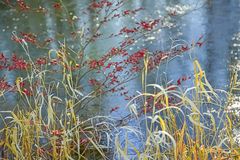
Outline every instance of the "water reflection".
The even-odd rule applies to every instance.
[[[207,76],[210,82],[214,87],[226,89],[228,82],[228,64],[231,42],[231,38],[239,29],[239,2],[233,0],[225,1],[221,1],[215,0],[209,1],[200,7],[205,1],[203,0],[197,2],[193,0],[175,0],[149,1],[138,0],[131,1],[122,9],[144,7],[145,11],[128,20],[117,20],[102,28],[101,33],[110,35],[125,26],[130,26],[137,20],[144,20],[152,16],[156,17],[165,12],[166,6],[173,6],[179,3],[187,4],[199,9],[193,11],[187,15],[181,17],[176,20],[177,27],[171,30],[163,29],[153,34],[155,40],[140,39],[138,44],[131,48],[133,51],[142,47],[147,47],[150,51],[163,50],[169,48],[172,41],[168,38],[177,39],[181,39],[190,43],[202,34],[207,40],[203,48],[195,50],[191,53],[187,54],[172,61],[165,66],[161,66],[157,73],[150,74],[148,79],[150,83],[159,83],[162,76],[169,81],[172,80],[176,81],[180,77],[184,75],[192,75],[193,69],[192,60],[196,58],[200,61],[203,67],[206,71]],[[83,13],[83,9],[89,1],[82,1],[74,0],[70,2],[63,1],[64,5],[63,10],[69,12],[60,12],[53,9],[51,1],[45,1],[41,5],[49,11],[47,14],[37,13],[19,13],[15,10],[11,9],[1,8],[0,13],[0,17],[1,21],[0,28],[1,51],[8,55],[15,51],[19,54],[23,54],[22,48],[14,43],[10,40],[12,31],[21,32],[25,32],[29,31],[34,33],[38,33],[42,39],[49,37],[55,39],[65,40],[77,50],[79,49],[82,41],[78,36],[74,40],[70,35],[72,31],[80,31],[84,28],[82,26],[88,24],[90,29],[89,33],[93,32],[99,23],[99,19],[103,18],[102,14],[96,20],[96,15],[90,9]],[[122,38],[108,39],[100,40],[93,44],[87,47],[87,58],[93,58],[101,55],[95,55],[96,51],[103,54],[110,48],[119,42]],[[119,104],[125,106],[127,102],[118,94],[107,97],[101,97],[102,107],[103,112],[108,114],[111,108]],[[141,81],[135,79],[127,84],[127,87],[134,93],[141,90]],[[9,81],[14,84],[15,72],[2,72],[0,74],[2,75],[6,74]],[[46,50],[42,51],[33,47],[30,50],[32,55],[36,57],[48,51]],[[113,116],[124,116],[126,108],[124,107],[113,114]],[[59,46],[57,40],[50,43],[49,49],[55,49]],[[76,17],[76,23],[73,25],[69,25],[69,19]],[[185,87],[191,86],[192,84],[185,83]],[[185,43],[183,40],[181,43]]]
[[[177,43],[191,43],[202,35],[207,40],[203,47],[192,51],[171,61],[167,64],[160,67],[148,76],[148,83],[161,83],[161,81],[171,81],[176,82],[178,78],[185,75],[189,76],[193,76],[193,60],[198,59],[206,73],[210,83],[216,88],[226,89],[229,82],[229,76],[228,65],[232,63],[230,56],[232,43],[231,39],[234,34],[240,30],[240,2],[235,0],[229,0],[225,1],[215,0],[208,1],[202,0],[194,1],[196,0],[134,0],[123,6],[122,10],[144,7],[146,9],[140,14],[138,14],[130,19],[126,20],[117,19],[102,28],[101,31],[104,35],[110,35],[117,32],[122,28],[126,26],[132,26],[136,21],[147,20],[152,16],[156,18],[161,18],[161,14],[164,14],[166,6],[173,6],[179,3],[189,5],[196,9],[193,11],[174,20],[177,26],[171,29],[165,28],[154,32],[150,40],[145,37],[138,40],[138,43],[128,50],[132,51],[147,47],[150,51],[165,50]],[[25,56],[20,46],[11,41],[12,31],[21,32],[30,32],[37,33],[41,40],[48,38],[56,39],[61,41],[65,40],[69,45],[78,52],[85,42],[80,35],[82,30],[87,29],[82,26],[89,27],[88,34],[83,36],[89,37],[95,31],[104,15],[97,16],[91,9],[83,10],[86,6],[89,0],[81,0],[63,1],[64,5],[63,12],[58,11],[53,9],[51,1],[46,0],[41,3],[39,0],[40,5],[49,11],[46,13],[20,13],[13,9],[8,9],[5,7],[0,7],[0,51],[9,57],[14,50],[18,54]],[[93,103],[91,108],[88,108],[86,113],[80,113],[87,116],[103,114],[107,115],[111,114],[111,116],[120,119],[130,113],[126,106],[127,102],[119,93],[101,97]],[[105,37],[86,47],[86,58],[95,58],[100,56],[112,47],[117,45],[124,37],[119,37],[111,39]],[[59,45],[57,40],[53,40],[48,47],[43,50],[29,45],[32,57],[37,57],[47,53],[48,49],[57,49]],[[142,87],[140,77],[128,82],[125,86],[127,87],[130,94],[136,94],[136,91],[141,91]],[[12,109],[8,106],[16,103],[17,97],[13,93],[9,93],[6,98],[9,103],[1,106],[1,110],[7,110]],[[1,71],[0,76],[6,75],[7,81],[14,85],[16,77],[16,72],[12,71]],[[133,135],[129,134],[129,139],[141,150],[141,144],[137,138]],[[185,82],[182,87],[191,87],[193,83]],[[121,107],[117,111],[110,113],[111,109],[117,106]],[[77,23],[71,24],[69,20],[73,20]],[[140,125],[131,121],[132,125]],[[93,89],[89,86],[88,90]]]
[[[208,7],[208,13],[209,17],[207,26],[208,30],[209,43],[207,43],[207,62],[206,66],[207,70],[207,75],[212,75],[208,78],[213,85],[219,87],[227,84],[228,80],[228,62],[230,59],[230,51],[229,49],[231,45],[231,39],[238,29],[239,21],[239,8],[239,2],[235,1],[214,1],[212,5]]]
[[[48,1],[44,3],[44,6],[48,11],[45,16],[45,21],[43,22],[46,26],[46,33],[48,36],[49,37],[53,39],[56,39],[57,26],[56,21],[55,13],[53,9],[51,9],[51,4],[50,6],[49,1]],[[56,41],[52,41],[54,42],[50,43],[50,49],[55,49],[59,48],[57,47],[57,43]],[[42,24],[41,22],[40,24]]]

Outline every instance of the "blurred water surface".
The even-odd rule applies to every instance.
[[[144,7],[145,9],[141,14],[137,14],[133,19],[125,20],[115,20],[102,28],[101,31],[104,35],[110,35],[125,26],[131,26],[135,19],[141,20],[145,20],[152,16],[156,18],[158,16],[164,15],[166,11],[166,7],[172,7],[178,4],[190,6],[192,10],[185,15],[181,16],[174,21],[176,27],[169,29],[162,29],[161,31],[153,33],[154,40],[145,38],[140,40],[140,44],[128,49],[135,50],[142,47],[147,48],[151,51],[170,49],[172,43],[171,39],[180,39],[190,43],[203,35],[206,42],[202,48],[194,50],[184,55],[173,60],[166,65],[160,66],[156,72],[150,74],[148,78],[148,83],[160,83],[163,77],[168,81],[172,80],[176,82],[178,78],[185,75],[190,76],[193,74],[193,67],[192,60],[196,58],[199,60],[210,82],[215,88],[226,89],[229,82],[229,73],[228,66],[238,58],[238,51],[231,53],[232,47],[232,36],[240,30],[240,1],[234,0],[210,0],[206,1],[200,0],[135,0],[122,7],[123,10],[134,8]],[[9,56],[14,52],[24,56],[24,52],[22,48],[11,40],[12,33],[29,32],[37,34],[39,39],[52,38],[61,41],[66,40],[67,44],[74,50],[78,50],[81,44],[81,40],[75,39],[70,36],[72,32],[80,31],[83,26],[89,27],[89,33],[99,25],[99,19],[105,16],[100,14],[97,19],[96,15],[89,10],[82,12],[82,11],[90,1],[86,0],[67,0],[63,1],[64,6],[62,11],[53,9],[53,1],[43,0],[41,1],[29,1],[30,6],[41,6],[49,11],[46,14],[26,12],[20,12],[1,5],[0,12],[0,51]],[[128,113],[126,107],[127,101],[117,93],[115,94],[101,97],[97,102],[95,107],[91,108],[91,112],[98,114],[103,113],[108,115],[113,107],[121,105],[121,108],[115,112],[111,113],[113,117],[122,117]],[[121,38],[110,39],[104,38],[86,48],[89,57],[96,57],[101,55],[94,55],[94,53],[102,54],[119,42]],[[59,45],[57,41],[52,41],[46,50],[35,46],[30,46],[30,52],[32,57],[37,57],[46,54],[49,49],[57,49]],[[141,83],[140,79],[135,79],[126,84],[127,88],[134,94],[137,91],[141,91]],[[0,76],[6,75],[8,81],[14,84],[17,74],[15,71],[1,71]],[[9,106],[16,104],[16,97],[11,94],[7,97],[8,104],[2,104],[0,110],[9,110]],[[78,20],[72,26],[68,20],[76,16],[82,20]],[[188,87],[193,84],[186,82],[182,87]]]

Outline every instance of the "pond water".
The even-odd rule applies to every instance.
[[[151,73],[148,78],[148,83],[160,83],[162,77],[168,81],[172,80],[176,82],[178,78],[185,75],[189,76],[193,75],[193,65],[192,60],[197,58],[205,71],[209,81],[214,88],[227,89],[229,82],[229,64],[233,63],[239,56],[238,52],[231,53],[233,43],[232,38],[235,33],[239,32],[240,26],[240,1],[234,0],[220,1],[222,0],[201,0],[197,1],[193,0],[135,0],[129,2],[125,9],[132,8],[136,8],[145,7],[143,14],[139,14],[134,18],[141,19],[145,19],[151,16],[156,17],[166,12],[166,7],[172,7],[178,4],[189,6],[193,10],[186,14],[175,20],[176,27],[169,29],[163,29],[159,32],[153,33],[154,40],[140,40],[141,44],[130,49],[134,50],[142,47],[147,48],[151,51],[168,49],[172,41],[169,39],[182,39],[190,44],[195,40],[196,41],[202,34],[206,42],[202,47],[173,60],[166,65],[160,66],[157,72]],[[51,38],[61,41],[65,39],[71,48],[78,51],[81,41],[78,39],[68,38],[72,31],[81,30],[83,25],[89,26],[90,30],[98,25],[98,20],[91,12],[85,13],[81,12],[89,0],[80,0],[63,1],[64,5],[64,12],[53,9],[51,1],[45,0],[36,2],[28,1],[33,6],[41,6],[49,11],[47,14],[23,12],[19,12],[0,3],[0,51],[9,56],[14,52],[20,55],[24,55],[23,49],[11,40],[12,33],[29,32],[36,33],[40,39]],[[113,117],[122,117],[128,114],[126,107],[127,101],[117,93],[109,96],[102,97],[91,110],[96,114],[103,113],[108,115],[113,107],[121,105],[120,109],[111,113]],[[100,55],[90,54],[96,50],[100,53],[103,53],[118,43],[120,39],[117,38],[113,40],[104,39],[95,43],[86,49],[89,53],[89,57],[95,57]],[[109,34],[113,33],[118,29],[124,26],[131,26],[131,20],[126,20],[122,21],[116,20],[105,26],[102,30],[103,34]],[[59,45],[57,41],[53,41],[46,49],[40,49],[35,46],[30,47],[30,52],[32,57],[37,57],[46,54],[49,49],[57,49]],[[138,78],[127,83],[127,87],[134,95],[137,91],[141,91],[141,80]],[[15,71],[1,71],[0,76],[6,75],[8,81],[14,84],[17,74]],[[1,105],[1,110],[9,110],[9,105],[16,103],[16,97],[11,94],[5,98],[10,103]],[[75,25],[69,25],[68,18],[74,16],[84,20],[88,24],[83,24],[83,21],[76,21]],[[193,84],[187,82],[182,85],[187,88]]]
[[[151,51],[167,50],[172,45],[179,43],[186,43],[190,44],[195,41],[202,35],[206,41],[201,48],[198,48],[174,59],[168,63],[162,65],[156,70],[148,75],[148,83],[155,83],[159,84],[163,81],[171,81],[176,82],[180,76],[193,76],[193,60],[198,59],[211,85],[215,88],[227,90],[229,83],[229,65],[235,63],[240,57],[238,46],[234,45],[232,38],[236,33],[240,32],[240,1],[236,0],[140,0],[134,0],[123,6],[123,10],[144,7],[143,13],[137,15],[133,19],[121,20],[115,20],[101,29],[101,32],[105,35],[110,35],[114,33],[125,26],[131,26],[134,20],[145,20],[151,17],[155,18],[166,14],[166,8],[178,5],[183,5],[189,7],[190,11],[174,20],[175,27],[165,28],[157,31],[148,37],[155,37],[151,38],[144,37],[140,39],[138,44],[128,50],[136,50],[143,47]],[[37,34],[39,39],[43,41],[47,38],[55,39],[45,48],[43,47],[39,48],[29,45],[30,53],[32,57],[38,57],[47,54],[49,49],[57,49],[59,46],[58,40],[62,42],[66,40],[67,44],[74,50],[79,50],[81,44],[81,40],[77,38],[73,38],[73,32],[81,31],[83,26],[89,27],[89,33],[99,25],[99,18],[105,17],[99,13],[98,18],[88,10],[83,12],[83,9],[91,0],[63,0],[64,7],[61,11],[54,9],[52,1],[44,0],[36,2],[28,0],[30,6],[41,6],[49,11],[46,14],[33,12],[19,12],[0,3],[0,51],[9,57],[15,52],[19,55],[26,56],[21,46],[12,41],[11,38],[13,33],[30,32]],[[127,116],[129,112],[126,106],[128,102],[118,93],[114,93],[100,98],[92,104],[92,107],[79,114],[88,116],[95,115],[110,115],[118,119]],[[112,47],[116,45],[121,41],[121,37],[113,39],[104,38],[85,48],[89,58],[100,57],[99,53],[104,53]],[[11,110],[17,102],[17,96],[11,93],[5,96],[7,103],[1,103],[0,111]],[[129,94],[136,94],[137,91],[143,90],[140,77],[128,82],[125,86],[128,88]],[[0,71],[0,77],[5,75],[8,82],[14,84],[15,80],[18,75],[15,71],[5,71]],[[132,143],[141,145],[133,135],[129,135]],[[192,83],[186,81],[181,86],[185,88],[192,86]],[[69,24],[69,19],[76,19],[74,25]],[[111,113],[111,109],[117,106],[121,107],[117,110]],[[174,39],[177,42],[173,43]],[[95,54],[97,50],[98,54]]]

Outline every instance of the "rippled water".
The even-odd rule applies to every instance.
[[[176,19],[176,27],[171,29],[164,29],[153,34],[155,40],[148,40],[140,39],[142,45],[134,46],[132,50],[143,47],[147,47],[151,51],[168,49],[172,41],[169,39],[181,39],[189,43],[197,39],[202,35],[207,40],[203,47],[175,59],[166,65],[160,66],[158,72],[149,74],[148,83],[159,83],[163,77],[169,81],[171,80],[175,81],[180,77],[184,75],[193,75],[193,67],[192,60],[197,58],[206,72],[209,82],[216,88],[226,89],[229,82],[229,73],[228,66],[232,63],[239,57],[238,51],[231,53],[233,43],[232,36],[240,30],[240,1],[234,0],[220,1],[222,0],[209,0],[205,1],[201,0],[136,0],[130,2],[126,7],[135,8],[144,7],[145,11],[134,18],[139,19],[145,19],[151,16],[157,17],[159,15],[164,14],[166,7],[178,4],[186,4],[195,9],[189,13]],[[51,8],[53,3],[47,1],[29,2],[33,5],[40,5],[50,11],[46,14],[21,12],[0,5],[0,51],[10,56],[13,51],[23,55],[23,49],[11,40],[12,32],[32,32],[38,34],[40,39],[49,38],[53,38],[63,42],[64,38],[72,48],[77,50],[81,41],[77,39],[69,38],[68,37],[72,31],[81,30],[83,25],[83,21],[77,21],[76,25],[72,26],[67,22],[67,19],[74,16],[83,18],[90,28],[95,28],[99,23],[95,16],[90,12],[82,14],[81,10],[87,5],[87,0],[81,1],[75,0],[67,1],[63,1],[65,5],[64,12],[57,11]],[[100,98],[102,99],[97,102],[98,106],[93,111],[97,113],[102,112],[108,115],[111,108],[119,105],[124,106],[119,110],[112,113],[112,116],[124,116],[127,112],[125,106],[127,102],[118,94]],[[105,39],[98,42],[88,47],[89,57],[94,57],[99,55],[89,54],[96,50],[102,53],[118,43],[120,39],[111,40]],[[119,28],[126,26],[131,26],[131,21],[121,21],[117,20],[104,27],[102,30],[103,34],[110,34],[115,32]],[[141,82],[138,78],[128,83],[128,88],[133,94],[137,91],[141,91]],[[0,76],[6,75],[8,81],[14,83],[16,77],[16,73],[12,71],[1,71]],[[35,57],[46,54],[47,50],[30,47],[30,54]],[[50,44],[49,48],[56,49],[59,42],[55,41]],[[15,98],[13,95],[7,97],[10,104],[14,104]],[[0,110],[10,109],[7,106],[3,105]],[[184,87],[192,86],[190,83],[184,83]]]

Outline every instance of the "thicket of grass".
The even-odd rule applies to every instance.
[[[194,86],[185,90],[173,85],[164,88],[161,84],[146,84],[147,72],[147,57],[145,57],[144,68],[142,72],[142,80],[144,91],[129,102],[128,106],[131,112],[129,119],[137,121],[142,126],[138,128],[121,123],[118,123],[109,117],[99,116],[86,119],[81,119],[75,111],[79,111],[79,102],[89,97],[81,94],[74,86],[73,75],[69,72],[62,72],[62,81],[46,81],[48,69],[44,68],[32,67],[25,79],[30,85],[37,80],[40,85],[34,91],[31,97],[25,95],[19,87],[20,82],[24,78],[18,78],[16,82],[19,92],[21,101],[16,107],[14,111],[2,111],[2,118],[4,122],[4,126],[1,130],[1,134],[0,149],[2,158],[9,159],[114,159],[154,159],[174,159],[178,160],[183,159],[193,159],[197,160],[212,159],[240,159],[239,148],[235,141],[235,138],[232,132],[236,122],[232,121],[234,113],[225,113],[225,109],[228,103],[222,103],[218,91],[213,89],[207,80],[205,73],[196,59],[194,62]],[[148,97],[152,97],[153,101],[151,105],[152,111],[148,111],[146,105],[143,104],[143,107],[134,105],[134,102],[142,98],[144,103]],[[238,89],[238,84],[235,71],[233,74],[229,93],[225,93],[230,98],[234,89]],[[131,133],[137,136],[139,139],[140,148],[131,142],[127,135]],[[156,103],[161,103],[164,107],[160,109],[156,108]],[[154,93],[147,93],[148,88],[153,88]],[[169,101],[170,96],[176,100],[174,103]],[[129,147],[133,150],[134,154],[130,156]],[[60,96],[59,92],[64,93],[65,99]],[[63,59],[64,62],[68,63],[68,59]],[[122,128],[125,132],[121,132]],[[141,110],[143,113],[139,114]]]
[[[140,149],[133,144],[126,137],[125,141],[125,145],[121,145],[120,140],[115,141],[117,154],[118,153],[118,159],[130,159],[128,151],[129,145],[136,154],[135,159],[170,159],[183,160],[187,159],[192,160],[214,159],[218,160],[223,159],[240,159],[239,147],[236,143],[236,135],[233,134],[233,129],[238,125],[237,117],[234,113],[226,111],[233,95],[233,90],[239,90],[239,83],[236,76],[238,70],[233,70],[230,88],[229,92],[220,91],[213,89],[207,80],[205,73],[201,68],[197,60],[194,60],[194,87],[183,90],[176,85],[177,90],[172,91],[171,88],[165,88],[157,84],[150,84],[145,87],[153,87],[155,91],[154,93],[143,93],[135,98],[144,97],[153,97],[154,101],[152,105],[153,109],[153,113],[145,113],[146,117],[142,120],[136,113],[137,120],[141,120],[141,123],[146,123],[144,135],[140,130],[130,130],[127,132],[133,132],[140,137],[142,146]],[[180,100],[177,106],[173,106],[169,104],[168,99],[171,96],[176,97]],[[155,107],[156,102],[160,100],[165,107],[159,110],[158,111]],[[224,92],[228,98],[223,102],[221,102],[220,93]]]

